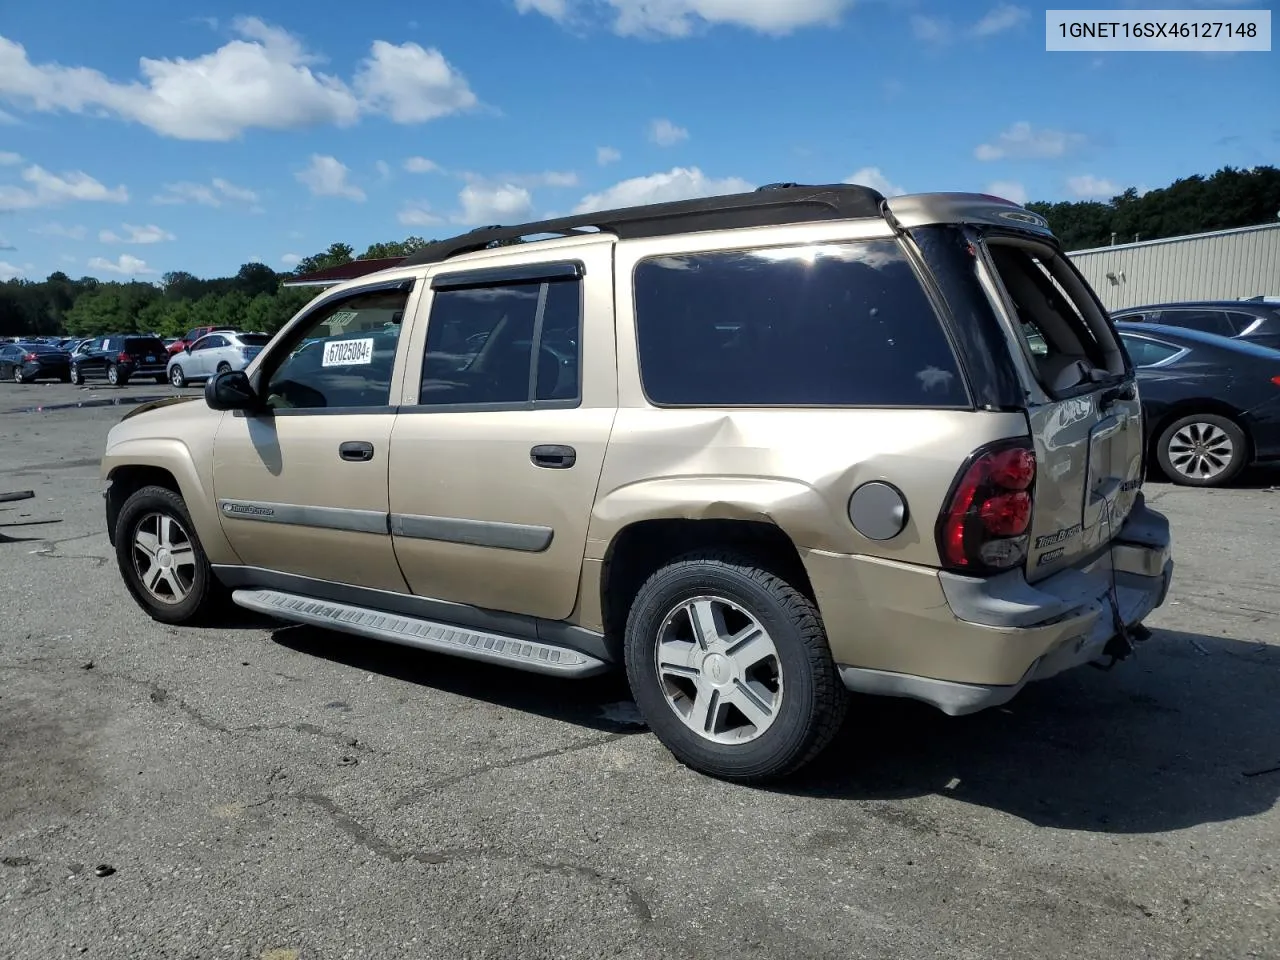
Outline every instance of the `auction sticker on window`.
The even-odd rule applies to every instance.
[[[370,364],[373,358],[374,342],[373,338],[333,341],[326,344],[322,360],[322,367]]]

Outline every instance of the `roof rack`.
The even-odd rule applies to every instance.
[[[880,217],[884,195],[869,187],[854,184],[810,185],[780,183],[763,186],[751,192],[614,209],[516,225],[480,227],[454,238],[432,243],[401,261],[402,267],[443,261],[461,254],[482,250],[496,244],[539,235],[575,236],[600,231],[625,239],[663,236],[677,233],[843,219]]]

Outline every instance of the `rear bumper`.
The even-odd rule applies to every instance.
[[[843,682],[852,691],[925,700],[952,716],[970,713],[1010,701],[1026,684],[1099,659],[1117,631],[1115,611],[1126,628],[1136,626],[1166,599],[1173,575],[1168,520],[1139,501],[1109,550],[1090,561],[1030,585],[1020,570],[990,578],[971,578],[877,559],[810,552],[805,559]]]

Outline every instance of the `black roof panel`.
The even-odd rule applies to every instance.
[[[679,233],[831,220],[879,217],[884,196],[872,188],[850,184],[816,185],[772,184],[752,192],[621,208],[516,225],[482,227],[462,235],[428,245],[400,262],[404,266],[439,262],[460,254],[482,250],[494,244],[517,241],[524,237],[551,234],[570,236],[602,231],[624,239],[661,236]]]

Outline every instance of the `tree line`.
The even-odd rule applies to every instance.
[[[278,329],[316,293],[315,288],[283,288],[286,279],[360,259],[406,256],[431,242],[413,235],[405,239],[372,244],[357,258],[351,245],[337,241],[323,251],[304,258],[289,272],[280,273],[261,263],[246,263],[230,277],[200,278],[183,271],[166,272],[158,282],[104,281],[88,276],[75,280],[59,270],[43,281],[16,279],[0,284],[0,336],[49,335],[95,336],[107,333],[153,332],[166,336],[180,336],[195,326],[216,325],[271,333]],[[1146,240],[1273,222],[1280,213],[1280,167],[1261,166],[1246,170],[1224,167],[1210,176],[1195,175],[1141,195],[1132,187],[1108,201],[1030,202],[1026,207],[1046,218],[1068,252],[1107,244]]]

